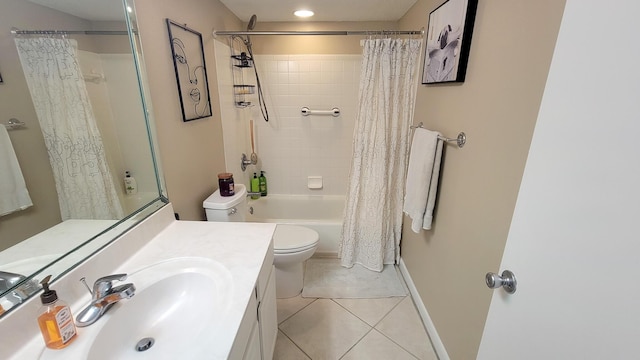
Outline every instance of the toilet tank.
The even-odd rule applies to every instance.
[[[243,184],[236,184],[234,188],[235,192],[234,196],[221,196],[219,190],[216,190],[213,194],[203,201],[203,206],[205,210],[207,221],[234,222],[241,222],[245,221],[247,209],[246,189]]]

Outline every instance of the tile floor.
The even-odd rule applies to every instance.
[[[274,360],[301,360],[308,359],[317,360],[392,359],[397,360],[412,359],[438,360],[416,309],[410,296],[372,299],[326,299],[304,298],[299,296],[291,299],[279,299],[277,304],[279,329],[274,355]]]

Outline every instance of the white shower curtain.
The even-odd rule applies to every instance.
[[[394,264],[399,258],[399,247],[402,223],[402,204],[409,145],[408,136],[414,108],[421,39],[387,39],[367,39],[364,44],[359,93],[359,107],[356,119],[353,144],[353,159],[351,167],[339,253],[342,266],[351,267],[356,263],[375,271],[382,271],[384,264]]]
[[[117,219],[123,217],[123,212],[106,159],[104,148],[96,123],[93,111],[79,66],[74,45],[70,39],[47,37],[45,38],[16,38],[15,40],[23,69],[43,135],[56,185],[62,219]]]

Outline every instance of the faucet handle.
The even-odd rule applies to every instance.
[[[100,298],[107,294],[111,290],[113,286],[113,281],[123,281],[127,278],[128,274],[113,274],[115,275],[110,275],[99,278],[94,283],[93,291],[93,295],[94,299]]]

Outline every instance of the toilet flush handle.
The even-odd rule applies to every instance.
[[[228,215],[233,215],[237,213],[237,209],[238,208],[234,207],[230,209],[228,213]]]

